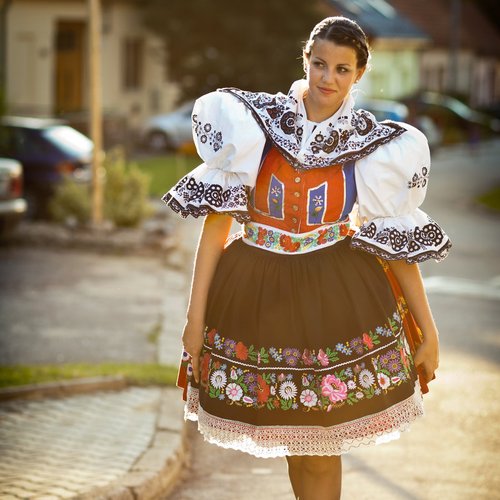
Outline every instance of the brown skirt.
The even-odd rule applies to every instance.
[[[212,283],[207,304],[205,340],[201,361],[201,378],[199,386],[191,379],[189,358],[185,354],[179,373],[179,385],[186,389],[186,417],[196,421],[206,440],[224,447],[236,449],[262,457],[293,455],[338,455],[363,444],[372,444],[396,438],[418,416],[423,414],[421,390],[412,357],[415,326],[404,300],[386,264],[378,258],[349,246],[350,238],[332,246],[302,255],[277,254],[247,245],[240,239],[234,240],[223,252]]]

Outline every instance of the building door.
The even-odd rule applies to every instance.
[[[58,114],[79,111],[83,110],[83,79],[85,23],[77,21],[59,21],[57,25],[56,40],[55,111]]]

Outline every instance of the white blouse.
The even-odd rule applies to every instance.
[[[426,138],[419,130],[405,123],[399,123],[400,134],[366,154],[360,149],[354,151],[354,157],[361,156],[355,163],[355,176],[357,191],[357,202],[361,226],[352,237],[351,245],[387,259],[405,259],[409,262],[418,262],[432,258],[438,261],[445,257],[451,245],[449,238],[434,220],[418,208],[425,198],[430,168],[430,154]],[[230,214],[242,223],[250,220],[247,209],[248,193],[255,185],[268,135],[255,111],[232,93],[216,91],[197,99],[193,112],[193,135],[198,153],[204,162],[180,180],[162,199],[175,211],[184,217],[220,213]],[[353,105],[351,97],[344,104],[341,114],[345,124]],[[300,158],[308,141],[305,137],[294,158]],[[331,118],[319,124],[314,132],[320,133],[326,122],[332,127]],[[303,104],[299,99],[298,112]],[[308,131],[302,130],[302,136]]]

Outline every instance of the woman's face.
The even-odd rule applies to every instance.
[[[307,73],[308,89],[305,103],[309,118],[316,121],[318,117],[322,120],[326,119],[337,111],[353,85],[363,74],[366,68],[357,68],[357,58],[355,50],[351,47],[339,45],[327,40],[316,39],[313,46],[310,56],[307,61]],[[315,115],[316,119],[310,116],[309,114]]]

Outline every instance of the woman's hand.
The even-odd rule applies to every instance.
[[[439,344],[437,340],[437,334],[432,336],[428,336],[418,348],[414,357],[415,366],[423,372],[425,381],[428,383],[434,378],[434,374],[438,367],[439,363]]]
[[[193,370],[193,376],[197,384],[199,383],[200,375],[200,358],[204,336],[203,337],[204,327],[203,322],[197,321],[187,320],[184,329],[182,337],[182,341],[184,349],[190,356]]]

